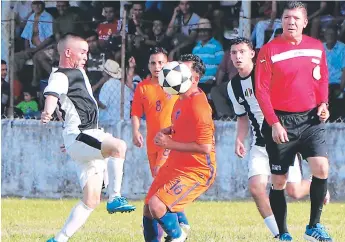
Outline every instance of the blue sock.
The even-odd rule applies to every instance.
[[[182,231],[179,225],[177,215],[176,213],[167,212],[164,216],[157,220],[167,234],[167,235],[173,239],[181,237]]]
[[[158,221],[154,219],[151,219],[147,217],[143,216],[144,237],[145,241],[146,242],[159,242],[158,237],[159,233],[158,232]]]
[[[182,212],[178,212],[176,213],[178,217],[178,222],[181,224],[182,223],[186,225],[189,225],[188,219],[187,218],[183,210]]]

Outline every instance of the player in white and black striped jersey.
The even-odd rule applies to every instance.
[[[251,128],[253,135],[253,141],[251,145],[249,162],[248,166],[249,170],[248,175],[249,185],[249,189],[254,199],[260,213],[269,229],[275,237],[280,234],[272,211],[270,205],[266,190],[270,174],[270,169],[268,155],[265,148],[265,143],[261,132],[261,128],[264,118],[263,114],[257,101],[255,95],[254,64],[252,60],[255,54],[251,41],[244,38],[238,38],[232,43],[230,54],[233,62],[239,73],[230,81],[227,88],[229,96],[234,108],[235,114],[238,115],[235,153],[242,158],[246,155],[246,149],[244,145],[244,141],[248,133],[250,123]],[[309,193],[310,184],[310,180],[302,180],[299,157],[296,157],[294,165],[289,168],[287,191],[289,195],[294,198],[299,198],[303,197]]]
[[[83,198],[72,210],[70,215],[62,229],[55,237],[48,240],[48,242],[66,242],[86,221],[91,213],[97,206],[100,202],[101,192],[104,172],[108,169],[108,191],[109,199],[107,203],[107,209],[109,213],[134,211],[135,207],[129,204],[125,198],[120,195],[122,181],[123,167],[126,151],[126,143],[122,140],[114,138],[111,134],[105,132],[98,127],[98,108],[97,103],[93,96],[91,86],[88,78],[83,68],[87,59],[88,45],[86,41],[80,37],[72,34],[67,34],[60,39],[58,46],[58,50],[60,57],[59,69],[51,74],[46,88],[44,94],[46,97],[44,110],[41,117],[42,123],[48,123],[51,119],[54,111],[58,105],[61,112],[64,123],[63,134],[64,144],[67,152],[77,164],[79,180],[83,193]],[[108,157],[108,161],[104,160]]]

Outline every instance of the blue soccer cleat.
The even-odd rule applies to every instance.
[[[122,197],[117,197],[111,202],[107,202],[107,209],[108,213],[112,214],[113,213],[120,212],[122,213],[127,212],[131,212],[135,210],[136,208],[135,206],[128,204],[128,202],[126,198]]]
[[[324,226],[319,223],[317,223],[317,224],[312,227],[311,228],[308,224],[306,227],[306,231],[304,235],[304,239],[308,241],[317,242],[321,242],[319,241],[326,242],[332,242],[332,239],[327,232]]]
[[[169,236],[165,237],[165,242],[184,242],[186,241],[188,236],[187,235],[182,229],[182,231],[181,236],[178,238],[173,239]]]
[[[292,241],[293,240],[291,236],[287,231],[286,233],[280,234],[279,237],[279,241]]]
[[[51,237],[48,241],[47,239],[47,242],[57,242],[54,237],[52,239]]]

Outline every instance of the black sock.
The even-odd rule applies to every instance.
[[[323,179],[317,178],[313,176],[310,188],[310,194],[311,206],[310,219],[309,226],[313,226],[321,221],[320,220],[320,219],[322,211],[324,199],[326,195],[327,191],[327,179]]]
[[[271,188],[269,196],[270,204],[278,226],[279,232],[281,234],[288,232],[287,227],[286,221],[287,209],[287,205],[284,190],[275,190]]]

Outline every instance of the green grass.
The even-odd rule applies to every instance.
[[[248,242],[258,241],[262,242],[273,241],[269,233],[257,211],[254,203],[250,201],[246,202],[195,202],[187,208],[186,213],[192,226],[192,230],[188,242],[229,242],[235,241]],[[71,209],[78,200],[73,199],[61,200],[17,199],[7,198],[2,200],[2,227],[1,240],[5,242],[23,241],[27,242],[36,241],[45,241],[61,228]],[[138,207],[135,212],[128,214],[117,214],[109,215],[105,210],[104,201],[92,214],[86,224],[70,241],[93,241],[138,242],[143,240],[141,224],[142,218],[142,201],[133,202]],[[341,242],[345,241],[345,203],[331,203],[325,207],[322,220],[333,237],[334,241]],[[303,241],[302,236],[309,217],[309,202],[296,202],[288,204],[288,223],[290,232],[296,241]]]

